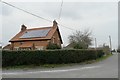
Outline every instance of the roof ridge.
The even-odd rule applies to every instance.
[[[29,30],[34,30],[43,29],[52,28],[52,26],[50,27],[42,27],[32,28],[26,29]]]

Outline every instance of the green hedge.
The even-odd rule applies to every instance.
[[[54,64],[69,63],[77,63],[82,62],[88,60],[93,60],[99,57],[103,56],[103,51],[101,50],[51,50],[47,51],[2,51],[2,65],[3,67],[10,66],[26,65],[31,65],[31,64],[35,65],[46,64]]]
[[[119,49],[116,51],[120,53],[120,49]]]
[[[51,49],[52,50],[57,49],[61,49],[61,47],[56,44],[50,43],[49,44],[47,47],[47,49]]]

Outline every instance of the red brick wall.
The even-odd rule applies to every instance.
[[[61,43],[60,38],[58,32],[59,31],[56,31],[53,36],[51,40],[51,43],[54,43],[60,46],[61,48]]]
[[[49,42],[54,43],[60,46],[61,48],[61,43],[59,35],[57,29],[53,36],[51,40],[37,41],[28,41],[22,42],[22,44],[26,44],[26,45],[30,44],[34,44],[34,46],[43,46],[44,48],[45,49],[49,43]],[[11,50],[12,49],[14,50],[15,47],[17,47],[21,46],[21,42],[15,42],[10,44],[12,44]],[[13,47],[14,48],[12,48],[12,47]]]
[[[34,44],[34,46],[43,46],[45,49],[49,42],[49,40],[46,40],[46,41],[26,41],[26,42],[15,42],[11,44],[14,46],[14,48],[17,47],[21,46],[22,44],[26,44],[27,46],[28,44]],[[23,43],[21,44],[21,43]]]

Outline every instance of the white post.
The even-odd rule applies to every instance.
[[[109,36],[110,46],[110,51],[112,51],[112,47],[111,40],[111,36]]]
[[[95,37],[95,50],[97,47],[97,42]]]

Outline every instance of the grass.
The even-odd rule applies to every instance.
[[[96,59],[96,62],[104,60],[113,55],[114,54],[109,54],[100,58]]]
[[[40,69],[45,68],[50,68],[61,67],[70,66],[79,65],[77,64],[81,65],[85,64],[89,64],[97,62],[102,61],[106,59],[111,56],[112,56],[112,54],[108,54],[108,55],[102,57],[95,60],[93,60],[85,61],[80,63],[76,63],[62,64],[50,64],[36,65],[29,65],[15,66],[11,66],[2,68],[3,70],[14,69],[21,69],[25,70],[29,69],[42,68]]]

